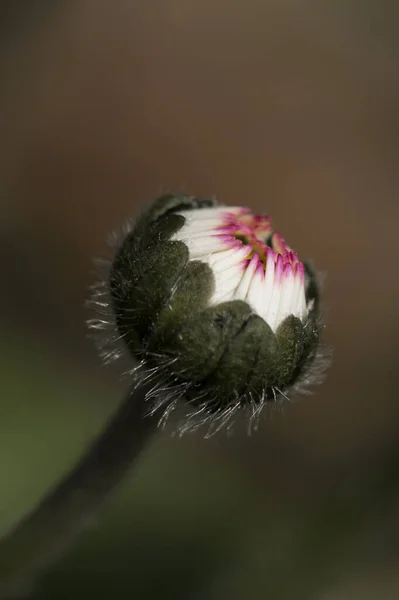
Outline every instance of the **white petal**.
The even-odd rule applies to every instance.
[[[277,328],[280,323],[288,316],[293,313],[292,306],[292,299],[294,288],[295,281],[293,269],[291,263],[287,263],[284,267],[282,291],[280,301],[279,307],[279,311],[276,320],[275,327]]]
[[[235,294],[235,298],[238,299],[244,300],[246,299],[250,284],[256,269],[259,259],[258,254],[253,254],[255,255],[251,258],[238,287]]]
[[[230,267],[239,263],[246,259],[252,251],[251,246],[243,244],[241,244],[237,239],[238,245],[230,250],[222,252],[215,253],[209,257],[209,264],[213,269],[215,273],[219,273],[223,274],[224,271]]]
[[[305,279],[304,266],[301,262],[297,266],[297,275],[299,279],[298,288],[299,286],[297,299],[296,312],[297,316],[303,320],[307,316],[308,310],[306,305],[305,290]]]
[[[185,217],[189,221],[201,219],[202,220],[213,219],[216,217],[220,218],[224,216],[228,216],[229,213],[235,215],[239,214],[243,214],[251,210],[244,207],[230,206],[216,206],[218,207],[203,209],[197,209],[180,211],[177,213]]]
[[[271,328],[275,330],[275,325],[278,315],[281,296],[282,290],[282,275],[283,273],[282,256],[279,254],[276,261],[274,277],[273,289],[268,312],[267,319],[266,319]]]
[[[300,292],[303,286],[304,278],[303,273],[304,269],[302,263],[297,263],[295,270],[295,281],[293,294],[292,299],[293,312],[294,316],[299,317],[301,316],[298,308]]]
[[[219,251],[228,249],[235,240],[232,236],[228,236],[222,235],[218,236],[208,235],[203,235],[205,236],[191,239],[190,238],[183,240],[186,244],[189,250],[190,258],[195,258],[200,255],[204,255]]]
[[[192,232],[189,228],[185,231],[183,227],[179,234],[179,235],[174,238],[178,239],[186,243],[191,240],[204,237],[220,236],[225,235],[230,235],[229,230],[223,231],[219,230],[215,228],[214,229],[210,228],[206,228],[202,231]]]
[[[244,274],[243,266],[240,263],[231,267],[222,275],[217,276],[215,279],[216,284],[215,291],[212,297],[212,303],[231,300],[235,298],[235,292]]]
[[[308,310],[306,305],[305,290],[304,286],[302,286],[299,296],[297,311],[298,316],[303,320],[307,315],[308,314]]]
[[[275,264],[275,255],[274,251],[270,248],[268,248],[266,258],[266,268],[263,286],[264,290],[263,296],[264,298],[264,304],[261,315],[266,321],[268,313],[272,296],[274,282]]]
[[[250,283],[248,292],[247,296],[247,300],[250,305],[257,314],[263,317],[264,312],[263,308],[264,302],[264,268],[263,263],[259,260],[257,265],[256,270]]]
[[[186,221],[180,230],[174,235],[179,238],[184,235],[193,235],[199,232],[211,233],[213,229],[217,230],[217,228],[224,224],[220,217],[217,217],[213,219],[201,219],[198,215],[198,217],[190,220],[186,218]]]

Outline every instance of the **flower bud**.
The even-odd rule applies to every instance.
[[[320,369],[319,350],[320,344],[319,293],[315,271],[306,263],[302,263],[280,234],[273,231],[270,217],[263,215],[254,215],[249,208],[222,206],[215,202],[181,195],[167,195],[157,199],[133,226],[129,226],[117,249],[109,274],[109,293],[118,336],[139,364],[145,380],[154,378],[154,387],[148,395],[154,410],[164,405],[166,418],[181,397],[190,409],[180,428],[182,432],[209,422],[213,431],[228,423],[240,409],[248,408],[254,419],[265,404],[287,396],[291,390],[302,391],[313,379],[315,363]],[[97,293],[96,304],[105,307]],[[99,328],[101,319],[91,323]]]

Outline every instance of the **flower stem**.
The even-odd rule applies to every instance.
[[[76,465],[43,499],[35,509],[21,520],[0,542],[0,598],[15,597],[33,584],[42,571],[66,549],[77,534],[87,526],[95,515],[108,495],[121,481],[132,464],[139,459],[141,453],[157,428],[158,416],[155,414],[151,416],[146,415],[145,390],[140,388],[136,393],[130,392],[114,416]]]

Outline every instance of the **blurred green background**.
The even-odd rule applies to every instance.
[[[399,321],[398,317],[399,119],[399,8],[388,0],[304,1],[292,0],[113,0],[3,2],[0,19],[0,267],[1,271],[0,318],[0,531],[6,531],[73,463],[119,403],[128,382],[120,380],[121,369],[102,367],[86,331],[88,285],[94,281],[91,257],[107,254],[106,235],[162,191],[182,191],[266,211],[301,257],[311,257],[324,276],[326,339],[335,354],[326,382],[312,395],[265,414],[257,433],[248,438],[244,427],[229,439],[222,433],[207,441],[199,435],[173,438],[173,423],[158,436],[129,477],[69,552],[52,567],[30,594],[34,600],[94,597],[255,600],[261,599],[392,600],[399,598]]]

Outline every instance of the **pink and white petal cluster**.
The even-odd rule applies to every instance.
[[[200,260],[209,264],[215,276],[215,289],[210,304],[234,300],[245,300],[256,313],[266,321],[274,332],[286,317],[293,315],[304,321],[310,308],[306,305],[304,264],[299,261],[295,252],[288,247],[281,235],[271,229],[271,219],[267,216],[253,215],[248,208],[216,206],[208,209],[196,209],[178,212],[186,219],[184,225],[172,238],[184,242],[188,247],[190,260]]]

